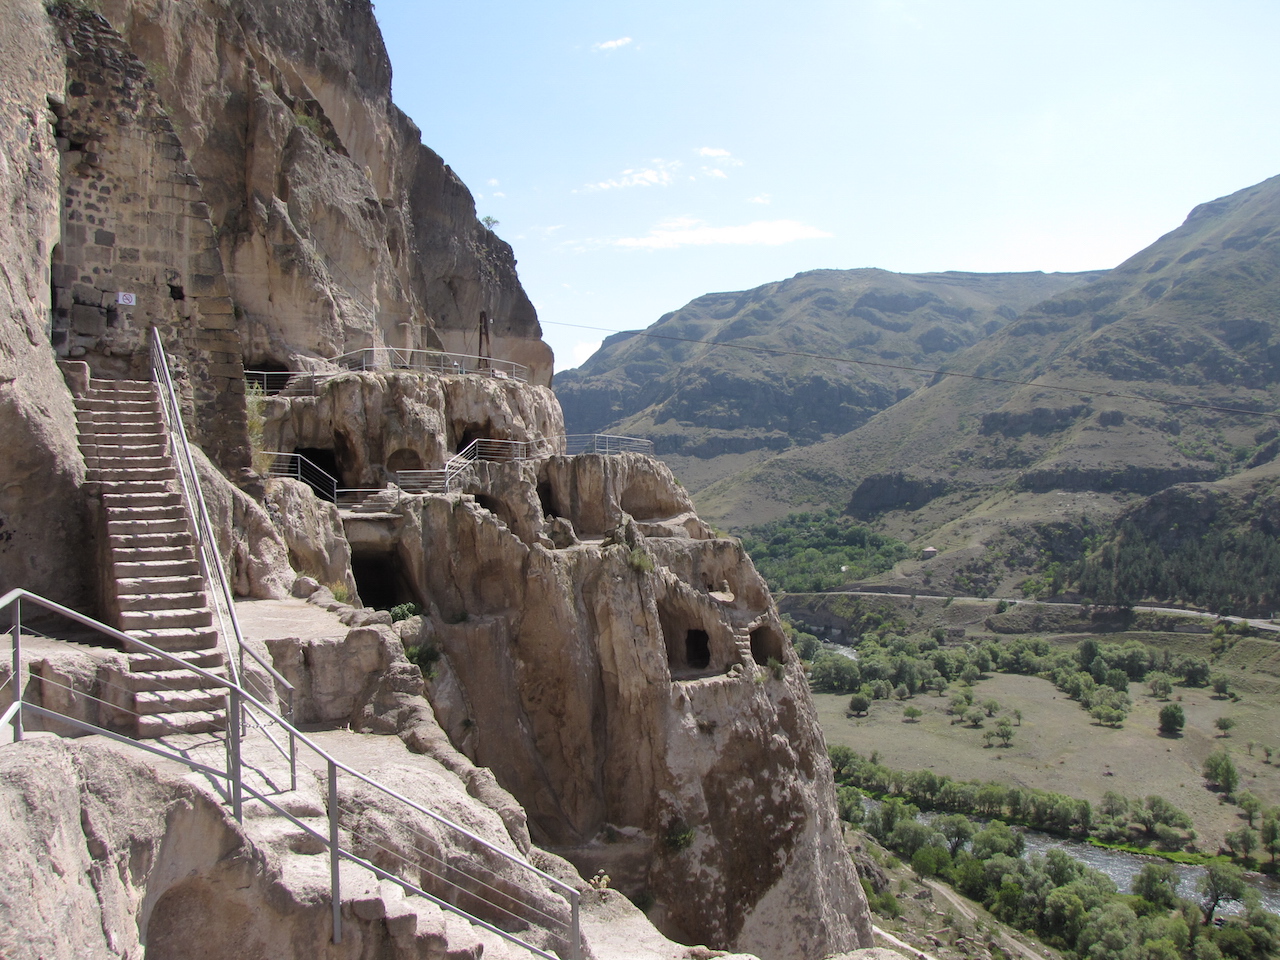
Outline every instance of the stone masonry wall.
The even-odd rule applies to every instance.
[[[117,32],[99,15],[61,4],[50,11],[61,30],[68,62],[65,102],[52,101],[62,165],[62,238],[51,259],[52,343],[59,356],[84,359],[98,377],[149,378],[149,327],[157,326],[172,361],[180,370],[179,383],[194,439],[233,477],[249,463],[241,343],[218,243],[201,185],[161,104],[146,65],[131,54]]]

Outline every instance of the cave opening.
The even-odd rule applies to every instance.
[[[268,358],[258,361],[243,360],[246,387],[256,387],[267,395],[276,395],[284,389],[292,375],[285,365]]]
[[[775,629],[768,625],[763,625],[750,632],[750,648],[753,659],[759,666],[768,666],[771,661],[782,663],[784,658],[783,638]]]
[[[515,530],[514,518],[507,504],[500,499],[486,494],[475,494],[476,501],[479,506],[491,512],[511,530]]]
[[[537,487],[537,494],[545,520],[553,519],[559,516],[556,506],[554,493],[550,482],[545,479],[538,482]]]
[[[394,474],[403,471],[416,471],[424,469],[422,458],[416,451],[408,448],[401,448],[392,453],[387,459],[386,464],[387,471]]]
[[[687,631],[684,642],[686,666],[694,670],[704,670],[711,664],[710,637],[706,631],[694,628]]]
[[[711,637],[698,616],[678,601],[674,603],[669,598],[658,602],[659,622],[666,650],[670,672],[673,679],[690,679],[713,674],[724,667],[723,651],[713,651]]]
[[[321,448],[296,447],[293,452],[303,459],[293,465],[297,470],[297,478],[309,484],[319,497],[332,502],[335,498],[336,492],[335,487],[341,485],[336,454],[333,450]]]
[[[385,610],[404,603],[421,603],[403,565],[393,553],[381,551],[368,551],[356,550],[352,556],[352,572],[361,600],[366,607]]]

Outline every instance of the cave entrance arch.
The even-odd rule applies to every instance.
[[[265,395],[269,396],[278,394],[284,389],[292,375],[287,366],[271,359],[264,359],[260,361],[251,361],[246,358],[243,362],[246,387],[256,387]]]
[[[386,465],[387,471],[394,474],[403,471],[416,471],[424,469],[422,458],[416,451],[408,448],[402,448],[395,451],[387,458]]]
[[[388,610],[401,604],[412,603],[421,605],[421,599],[417,594],[405,565],[394,551],[363,548],[353,546],[351,562],[352,572],[361,601],[367,607]]]
[[[768,666],[771,662],[780,663],[784,662],[784,640],[781,634],[770,625],[764,624],[749,632],[751,654],[755,663],[761,666]]]
[[[288,466],[297,468],[297,477],[310,485],[319,498],[332,502],[335,498],[335,486],[340,487],[342,483],[335,451],[323,448],[296,447],[293,452],[304,459]]]

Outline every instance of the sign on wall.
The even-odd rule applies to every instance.
[[[136,305],[136,294],[129,292],[117,292],[117,303],[121,305],[127,305],[132,306]]]

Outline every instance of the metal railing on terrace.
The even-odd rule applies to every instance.
[[[528,367],[512,361],[436,351],[378,347],[367,348],[342,355],[327,362],[337,365],[337,370],[306,370],[286,371],[245,369],[245,379],[250,386],[255,385],[268,395],[301,396],[317,396],[327,381],[346,372],[382,371],[429,372],[445,375],[473,374],[528,383]]]
[[[395,471],[393,475],[395,484],[406,493],[447,493],[458,487],[461,474],[475,461],[504,462],[541,460],[554,456],[573,456],[585,454],[616,455],[630,451],[652,457],[653,443],[646,439],[600,434],[562,436],[525,441],[478,438],[448,460],[443,468]],[[272,459],[266,471],[269,476],[291,477],[309,484],[320,498],[341,504],[358,503],[380,490],[368,488],[339,488],[335,478],[301,454],[266,451],[259,456]]]
[[[329,856],[332,941],[342,942],[341,864],[344,860],[400,887],[406,894],[422,897],[545,960],[582,960],[579,891],[528,862],[338,760],[277,713],[269,704],[235,681],[202,668],[57,603],[18,588],[0,597],[0,612],[9,611],[12,627],[4,632],[10,648],[6,652],[0,639],[0,663],[10,668],[0,684],[0,726],[12,724],[14,743],[23,740],[29,724],[63,735],[98,735],[180,763],[204,775],[238,821],[243,822],[245,801],[258,802],[318,842]],[[183,678],[199,677],[205,687],[226,692],[226,731],[140,740],[126,733],[137,714],[124,687],[99,679],[91,689],[76,689],[53,676],[31,673],[33,657],[23,646],[33,633],[22,621],[32,607],[90,629],[112,645],[165,661],[170,684],[159,689],[183,689]],[[324,826],[306,822],[283,806],[280,795],[298,789],[298,765],[310,770],[325,790]],[[274,768],[245,759],[242,743],[250,727],[283,730],[291,740],[287,766]],[[75,715],[56,708],[64,703]]]
[[[509,360],[428,350],[387,347],[369,347],[339,356],[332,362],[351,370],[398,370],[455,374],[476,374],[528,382],[528,367]]]

